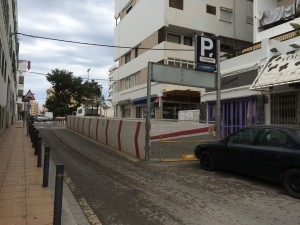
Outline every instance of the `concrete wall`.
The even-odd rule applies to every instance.
[[[101,143],[114,148],[119,151],[120,151],[137,158],[143,160],[145,159],[144,145],[145,147],[145,121],[133,120],[126,121],[119,119],[101,118],[85,117],[67,116],[67,128],[87,137],[92,139],[97,142]]]

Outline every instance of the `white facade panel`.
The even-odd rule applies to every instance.
[[[246,26],[247,15],[249,10],[248,7],[250,7],[246,1],[236,1],[232,0],[224,1],[219,1],[215,0],[211,1],[206,1],[190,0],[188,1],[184,1],[184,10],[178,10],[170,7],[166,7],[166,16],[165,14],[166,25],[173,25],[187,28],[192,29],[196,31],[201,31],[224,36],[237,39],[244,40],[252,42],[252,34],[253,26],[250,24]],[[232,12],[232,22],[228,22],[220,20],[220,8],[227,9]],[[216,6],[216,15],[206,13],[206,5]]]
[[[129,14],[122,19],[119,24],[115,27],[114,36],[114,44],[118,46],[124,46],[133,47],[137,46],[140,42],[148,37],[159,29],[164,26],[164,17],[165,1],[159,0],[144,0],[138,2],[132,9]],[[114,55],[114,60],[118,60],[119,56],[123,55],[131,49],[115,48]]]

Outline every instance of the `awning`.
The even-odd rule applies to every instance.
[[[143,105],[147,103],[147,97],[143,97],[141,98],[133,99],[132,102],[133,105]],[[151,95],[151,102],[154,102],[155,103],[159,101],[159,97],[156,95]]]
[[[285,54],[281,54],[270,58],[249,89],[261,89],[280,85],[297,83],[300,82],[300,50],[297,50],[289,52]]]

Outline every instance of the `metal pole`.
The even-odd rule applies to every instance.
[[[64,169],[64,165],[60,164],[58,165],[56,165],[56,177],[55,188],[54,207],[53,221],[53,225],[61,225],[62,206],[63,187],[63,181]]]
[[[217,41],[217,80],[216,103],[216,127],[217,139],[220,139],[221,137],[221,82],[220,65],[220,39],[218,36]]]
[[[102,115],[102,85],[100,85],[100,101],[99,105],[100,109],[100,118]]]
[[[147,98],[146,113],[145,130],[145,160],[148,161],[149,161],[150,143],[150,125],[151,127],[150,121],[151,99],[151,85],[152,67],[153,63],[149,62],[148,63],[148,69],[147,86]]]
[[[44,161],[43,176],[43,187],[48,187],[49,173],[49,169],[50,153],[50,147],[45,146]]]

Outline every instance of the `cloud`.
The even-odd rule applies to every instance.
[[[114,13],[114,1],[110,0],[76,0],[68,1],[54,0],[50,1],[32,0],[18,1],[18,12],[19,16],[18,21],[20,33],[74,41],[94,43],[112,45],[115,24]],[[113,49],[109,48],[67,43],[33,38],[23,36],[19,34],[20,46],[20,59],[31,61],[31,71],[46,74],[57,68],[61,69],[65,69],[71,72],[76,76],[87,77],[87,69],[92,68],[89,75],[90,79],[108,79],[108,69],[113,63]],[[40,107],[44,104],[46,97],[46,91],[51,85],[43,75],[25,73],[24,93],[30,89],[35,95]],[[108,81],[100,81],[104,88],[106,97],[107,97]]]

